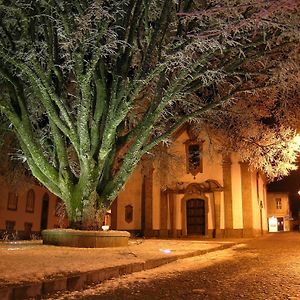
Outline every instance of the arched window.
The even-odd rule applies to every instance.
[[[35,198],[35,194],[33,189],[31,189],[27,192],[26,207],[26,212],[28,212],[33,213],[34,211]]]
[[[13,191],[9,192],[8,196],[7,209],[10,210],[17,210],[18,200],[18,196],[16,192],[11,192]]]

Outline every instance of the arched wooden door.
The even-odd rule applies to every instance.
[[[47,229],[48,225],[48,217],[49,201],[49,197],[48,193],[45,193],[42,200],[42,204],[41,219],[41,230]]]
[[[187,234],[190,235],[205,235],[205,201],[202,199],[191,199],[186,202],[187,225]]]

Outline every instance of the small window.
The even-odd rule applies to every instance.
[[[26,207],[26,212],[28,212],[33,213],[34,211],[35,198],[35,194],[33,189],[30,189],[27,194]]]
[[[201,173],[203,172],[202,153],[202,143],[196,143],[191,141],[187,141],[186,145],[187,173],[190,173],[195,176],[196,174]]]
[[[18,197],[17,193],[13,192],[9,192],[8,197],[7,209],[10,210],[17,210],[18,201]]]
[[[6,231],[9,233],[13,233],[15,230],[15,226],[16,222],[14,221],[6,221]]]
[[[125,220],[127,223],[131,223],[133,219],[133,207],[132,205],[129,205],[125,206]]]
[[[276,205],[276,209],[282,209],[282,202],[281,198],[277,198],[275,199]]]

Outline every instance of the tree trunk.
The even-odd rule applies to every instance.
[[[103,201],[99,202],[99,196],[96,191],[92,191],[87,197],[82,197],[78,200],[78,195],[74,191],[73,197],[70,201],[70,210],[67,209],[68,218],[69,222],[69,227],[73,229],[90,230],[97,230],[101,228],[106,212],[110,208],[103,205]]]

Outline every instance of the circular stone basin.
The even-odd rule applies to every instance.
[[[43,244],[49,245],[66,246],[73,247],[90,248],[94,248],[117,247],[128,246],[129,232],[123,231],[90,231],[67,229],[48,229],[42,231]]]

